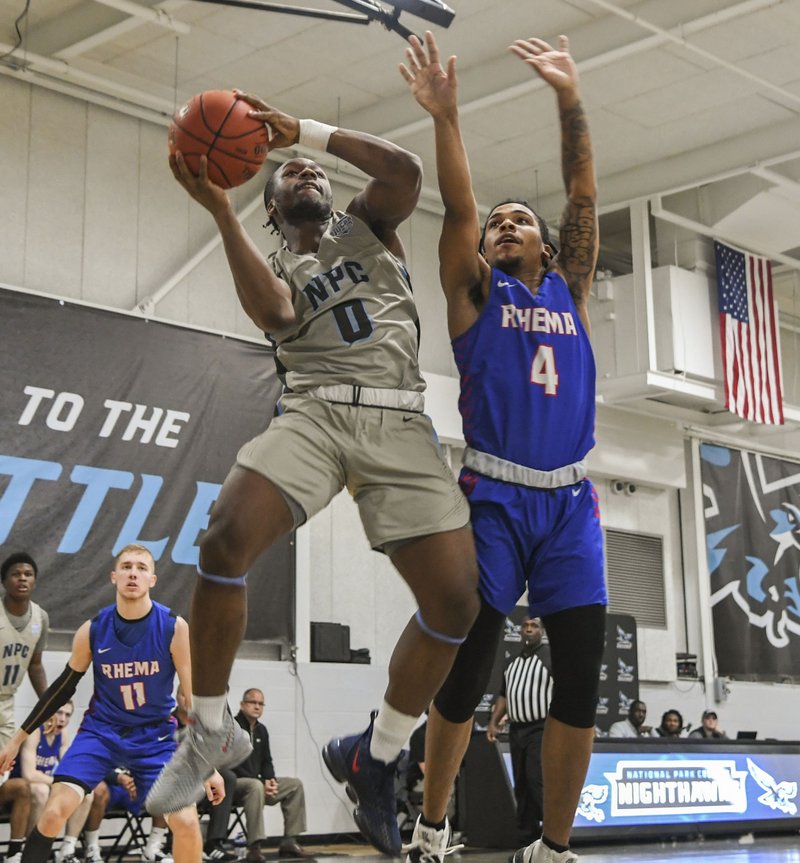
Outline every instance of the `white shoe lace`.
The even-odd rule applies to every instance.
[[[401,853],[408,854],[412,851],[417,850],[421,851],[418,860],[422,863],[442,863],[444,857],[455,853],[464,847],[463,843],[447,845],[451,835],[449,822],[445,822],[445,827],[439,830],[422,825],[418,819],[414,832],[411,843],[402,846]],[[406,859],[414,859],[410,857]]]

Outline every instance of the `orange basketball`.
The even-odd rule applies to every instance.
[[[174,114],[168,133],[170,153],[180,150],[188,167],[195,175],[199,174],[201,155],[207,156],[209,180],[224,188],[239,186],[256,175],[268,154],[268,134],[264,123],[247,116],[252,107],[246,102],[236,98],[233,91],[215,91],[206,91],[194,96]]]

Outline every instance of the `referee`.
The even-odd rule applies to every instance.
[[[543,814],[542,743],[545,722],[552,694],[553,681],[551,676],[549,648],[542,644],[543,630],[541,619],[526,617],[521,626],[523,646],[521,652],[506,668],[500,693],[493,706],[491,719],[487,731],[487,739],[493,743],[505,723],[509,722],[509,740],[517,808],[517,822],[521,843],[528,845],[540,837]]]

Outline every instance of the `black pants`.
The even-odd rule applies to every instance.
[[[509,729],[509,740],[517,809],[517,822],[520,842],[527,845],[540,837],[543,813],[542,741],[544,729],[544,721],[535,723],[511,723]]]

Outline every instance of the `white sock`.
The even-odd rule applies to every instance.
[[[85,841],[87,846],[99,846],[99,842],[100,830],[85,830]]]
[[[192,713],[207,730],[218,730],[222,728],[224,712],[227,702],[227,697],[225,694],[217,696],[199,696],[192,694]]]
[[[147,842],[147,847],[152,850],[160,850],[166,838],[167,832],[167,828],[155,827],[154,825],[151,829]]]
[[[398,755],[417,723],[418,717],[409,716],[400,712],[391,706],[384,700],[374,724],[370,748],[370,753],[373,758],[388,763],[394,760]]]
[[[60,846],[60,852],[62,857],[74,855],[77,843],[77,837],[69,836],[65,835]]]

